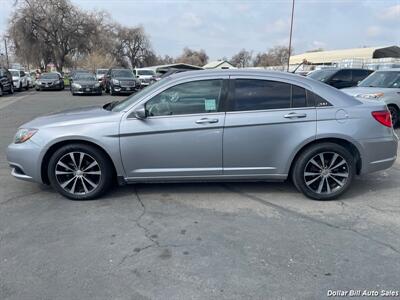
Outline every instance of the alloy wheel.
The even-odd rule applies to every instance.
[[[307,163],[304,170],[304,180],[307,187],[314,193],[328,195],[336,192],[344,187],[350,175],[348,161],[336,152],[321,152],[310,159]]]
[[[99,163],[91,156],[83,152],[70,152],[61,157],[56,164],[55,172],[55,176],[60,187],[70,194],[79,195],[84,195],[92,192],[99,186],[102,175]]]

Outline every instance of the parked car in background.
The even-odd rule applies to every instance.
[[[356,86],[359,82],[365,78],[373,72],[372,70],[362,69],[322,69],[314,71],[307,75],[310,78],[321,81],[339,89]]]
[[[60,73],[56,72],[51,72],[47,73],[42,73],[39,78],[40,79],[36,80],[36,87],[35,85],[36,90],[63,90],[64,88],[64,83],[63,78]]]
[[[263,180],[284,180],[291,178],[298,190],[313,199],[326,200],[337,198],[349,189],[356,174],[362,174],[390,168],[396,160],[398,141],[390,122],[390,114],[384,102],[378,101],[361,101],[320,82],[289,73],[239,70],[194,71],[170,76],[121,101],[112,102],[103,106],[71,110],[37,118],[21,126],[7,152],[7,160],[12,169],[12,175],[21,179],[48,184],[64,196],[76,200],[86,200],[98,197],[105,193],[116,179],[121,183],[184,181]]]
[[[344,92],[361,99],[375,100],[376,102],[385,103],[390,111],[393,126],[399,125],[400,103],[400,68],[395,69],[389,69],[376,71],[359,83],[357,87],[345,89],[342,90]]]
[[[113,68],[108,70],[108,71],[104,77],[104,86],[106,93],[110,93],[112,95],[123,93],[132,93],[140,88],[140,83],[131,70],[127,69]]]
[[[91,74],[91,72],[87,70],[81,69],[77,69],[79,70],[74,70],[70,72],[69,76],[70,86],[74,80],[75,76],[79,74]]]
[[[73,83],[71,85],[71,91],[72,95],[83,94],[93,94],[100,95],[102,94],[102,90],[101,86],[96,77],[94,74],[86,73],[80,73],[75,75]]]
[[[108,69],[96,69],[95,74],[96,77],[101,86],[102,86],[103,79],[105,74],[107,73]]]
[[[26,91],[29,87],[28,84],[28,80],[26,76],[24,71],[19,70],[15,69],[9,69],[9,70],[11,74],[12,75],[14,88],[19,91],[22,91],[22,89],[26,89]]]
[[[1,67],[0,68],[0,96],[1,96],[6,92],[13,94],[14,92],[13,80],[12,75],[7,68]]]
[[[25,72],[25,75],[27,79],[28,83],[28,88],[30,88],[34,87],[34,84],[35,86],[34,80],[29,72]]]
[[[155,82],[156,80],[156,74],[154,70],[150,69],[147,69],[141,68],[139,69],[134,69],[133,71],[135,76],[139,79],[141,87],[145,87]]]

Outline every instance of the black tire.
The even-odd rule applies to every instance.
[[[14,94],[14,88],[12,84],[11,84],[9,92],[9,94]]]
[[[4,90],[3,92],[3,88],[4,87],[0,86],[0,97],[3,96]]]
[[[50,158],[47,173],[51,186],[62,195],[67,198],[73,200],[90,200],[98,198],[106,193],[110,188],[113,182],[114,170],[111,162],[107,156],[102,151],[95,147],[89,145],[76,143],[64,146],[57,150]],[[70,152],[82,152],[90,158],[97,162],[98,169],[101,173],[99,180],[97,186],[88,192],[84,194],[82,182],[86,182],[86,186],[92,188],[84,178],[90,178],[83,175],[79,179],[79,183],[76,179],[76,187],[74,187],[78,192],[80,186],[81,193],[71,193],[73,187],[69,187],[70,191],[67,191],[69,185],[67,185],[65,190],[60,183],[60,178],[56,176],[56,168],[59,161],[64,157],[68,157]],[[76,162],[79,158],[79,154],[75,154]],[[70,174],[71,178],[78,174]],[[84,170],[83,166],[78,169]],[[93,177],[89,179],[93,182]],[[57,175],[60,176],[68,176],[66,175]],[[64,169],[69,172],[69,169]]]
[[[29,84],[27,84],[27,86],[25,88],[26,91],[29,90]]]
[[[22,90],[22,83],[20,83],[18,90],[18,92],[21,92]]]
[[[396,106],[392,105],[388,105],[388,108],[391,114],[392,121],[393,127],[396,127],[399,123],[399,114],[400,114],[399,110]]]
[[[110,96],[115,96],[115,91],[114,91],[112,86],[110,86],[109,92]]]
[[[351,153],[347,149],[340,145],[333,143],[326,142],[326,143],[315,144],[304,149],[300,154],[294,163],[294,166],[291,174],[293,182],[297,189],[309,198],[316,200],[332,200],[337,198],[347,191],[351,184],[356,173],[356,166],[355,159]],[[325,162],[321,164],[328,166],[330,163],[329,159],[333,160],[335,154],[346,162],[335,169],[331,172],[326,170],[316,168],[314,173],[307,172],[306,168],[313,167],[311,160],[322,153]],[[340,185],[336,183],[335,179],[343,180]],[[318,193],[321,181],[322,181],[323,189]],[[340,174],[347,174],[347,177],[336,177]],[[307,182],[306,181],[306,176],[311,176]],[[334,167],[339,163],[333,163],[332,167]],[[315,174],[317,173],[321,175],[307,175],[310,174]],[[328,192],[328,187],[332,191]],[[335,161],[342,162],[342,160],[337,160]],[[330,173],[328,175],[322,172]]]

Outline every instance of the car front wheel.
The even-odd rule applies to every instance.
[[[330,200],[335,199],[344,193],[350,186],[356,173],[355,166],[355,161],[353,155],[345,148],[340,145],[332,143],[323,143],[313,145],[305,149],[300,155],[295,163],[292,174],[293,181],[297,189],[309,198],[317,200]]]
[[[88,200],[97,198],[106,193],[109,189],[113,181],[113,168],[111,163],[104,153],[100,150],[92,146],[84,144],[72,144],[62,147],[53,154],[49,162],[48,173],[49,180],[53,188],[66,197],[73,200]]]

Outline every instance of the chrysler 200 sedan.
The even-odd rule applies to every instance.
[[[348,189],[356,175],[390,168],[396,159],[398,139],[392,128],[390,114],[385,103],[365,99],[359,100],[323,83],[300,76],[281,72],[223,70],[219,71],[195,71],[176,74],[166,78],[122,101],[109,103],[101,107],[91,107],[61,112],[37,118],[21,126],[7,152],[7,157],[12,170],[12,175],[18,178],[50,185],[65,197],[76,200],[93,199],[105,193],[116,180],[120,184],[141,182],[224,181],[240,181],[247,180],[260,181],[292,179],[296,188],[311,199],[326,200],[336,198]]]

